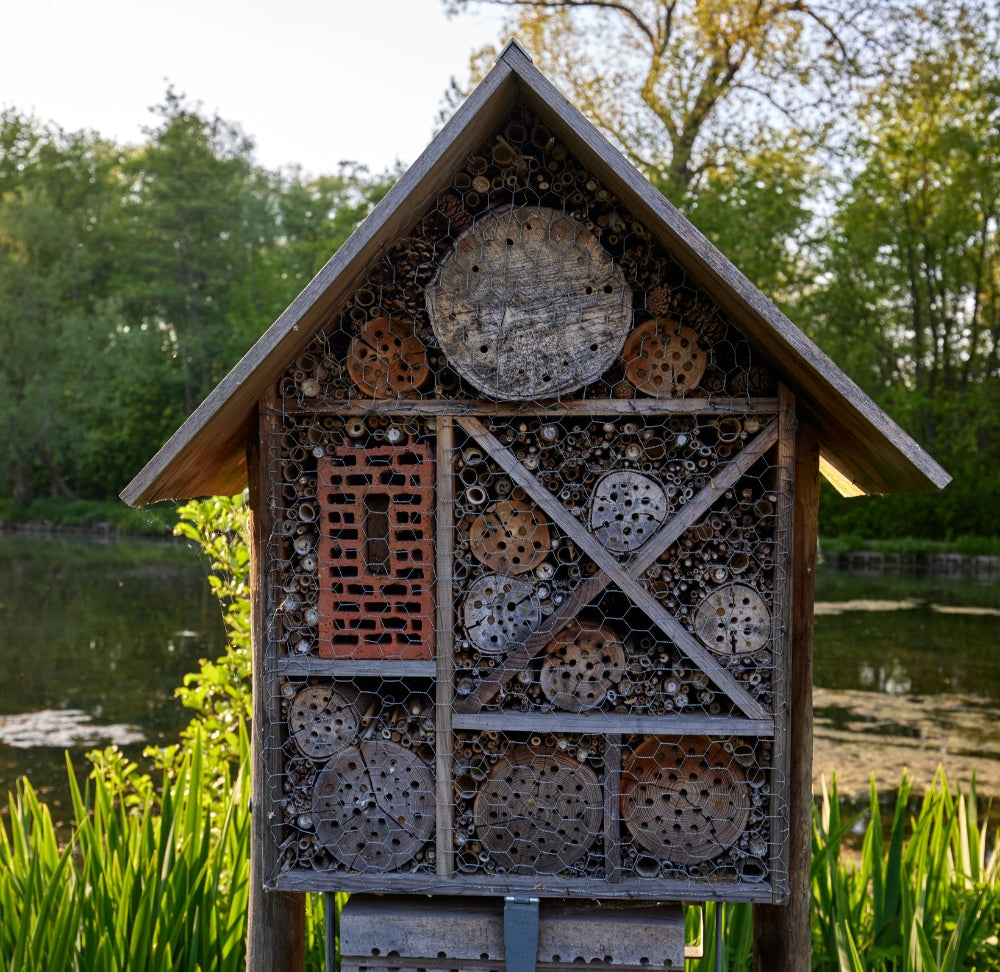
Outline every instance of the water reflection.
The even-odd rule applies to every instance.
[[[201,658],[221,654],[224,636],[219,607],[208,587],[200,558],[192,549],[160,543],[96,543],[0,536],[0,719],[12,720],[16,739],[35,738],[41,744],[19,749],[0,731],[0,795],[13,788],[15,778],[26,771],[54,804],[65,799],[63,745],[68,746],[80,771],[85,770],[84,751],[111,742],[115,731],[136,731],[152,744],[171,743],[189,717],[173,693]],[[895,784],[905,765],[926,784],[942,761],[952,782],[967,785],[975,768],[983,795],[1000,795],[1000,579],[918,574],[912,571],[858,573],[826,567],[817,572],[814,668],[817,776],[837,771],[843,792],[867,793],[869,774],[876,772],[883,787]],[[137,757],[143,744],[132,742],[126,751]],[[59,736],[61,732],[82,732],[85,727],[95,735]]]
[[[906,767],[921,786],[928,784],[940,764],[952,783],[968,788],[975,770],[981,796],[1000,796],[1000,740],[995,729],[1000,717],[1000,578],[979,579],[959,570],[955,575],[845,571],[826,568],[817,572],[814,673],[815,776],[836,774],[843,793],[865,795],[873,772],[882,786],[892,786]]]
[[[865,687],[892,694],[902,695],[910,692],[912,688],[912,681],[901,664],[896,661],[888,671],[884,666],[876,667],[868,663],[862,663],[859,670],[860,684]]]
[[[200,556],[189,547],[162,542],[121,542],[104,544],[80,540],[0,535],[0,661],[4,675],[0,682],[0,717],[8,727],[0,736],[0,795],[5,797],[18,775],[27,772],[34,784],[59,796],[65,788],[64,747],[70,749],[80,769],[85,769],[84,752],[117,740],[124,743],[127,726],[129,755],[138,757],[143,747],[138,737],[151,744],[171,743],[190,717],[173,694],[185,674],[197,667],[199,657],[216,657],[225,645],[219,605],[209,590]],[[16,749],[12,740],[33,738],[40,745]]]

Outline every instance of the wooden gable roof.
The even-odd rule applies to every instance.
[[[449,182],[454,172],[483,139],[496,130],[519,97],[607,187],[627,201],[634,214],[680,263],[695,284],[709,292],[753,347],[794,391],[819,435],[823,472],[843,494],[927,491],[945,486],[951,477],[907,435],[621,156],[537,69],[515,41],[503,50],[495,67],[366,220],[233,369],[122,492],[122,500],[134,506],[158,501],[237,492],[246,485],[245,448],[259,398],[311,339],[331,310],[340,304],[386,246],[403,234]]]

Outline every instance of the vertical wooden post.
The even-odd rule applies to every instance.
[[[252,618],[252,702],[251,751],[252,799],[249,910],[247,934],[247,972],[302,972],[305,959],[305,895],[264,890],[264,881],[273,864],[272,842],[263,808],[266,804],[267,692],[265,673],[265,650],[267,623],[265,556],[267,540],[270,535],[270,513],[266,502],[268,465],[260,459],[260,437],[268,434],[264,424],[276,415],[264,406],[263,423],[253,422],[247,445],[247,461],[250,507],[250,571]]]
[[[800,415],[795,442],[795,489],[792,563],[793,579],[791,679],[789,684],[788,743],[790,750],[789,779],[789,899],[786,905],[754,905],[754,972],[809,972],[811,964],[810,893],[813,726],[812,693],[813,613],[819,497],[819,446],[814,434]]]

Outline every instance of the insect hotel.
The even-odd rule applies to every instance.
[[[653,902],[741,901],[808,908],[809,802],[811,603],[819,465],[845,493],[926,490],[947,483],[946,475],[622,159],[511,44],[483,83],[356,233],[122,495],[130,504],[249,489],[254,512],[255,680],[255,878],[273,891],[378,892],[353,898],[340,925],[344,967],[504,967],[502,904],[526,906],[539,964],[682,965],[683,921]],[[602,916],[625,933],[609,946]]]

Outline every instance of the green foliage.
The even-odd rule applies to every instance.
[[[992,968],[998,946],[997,929],[1000,925],[1000,859],[989,847],[987,830],[978,825],[975,785],[968,797],[952,794],[940,770],[913,820],[909,819],[910,781],[905,775],[897,792],[891,827],[886,835],[883,829],[879,796],[873,779],[866,830],[858,861],[845,853],[844,838],[854,830],[855,821],[841,821],[835,780],[814,815],[812,873],[814,969],[867,969],[873,972],[940,972],[944,970]],[[1000,834],[993,834],[993,847]]]

